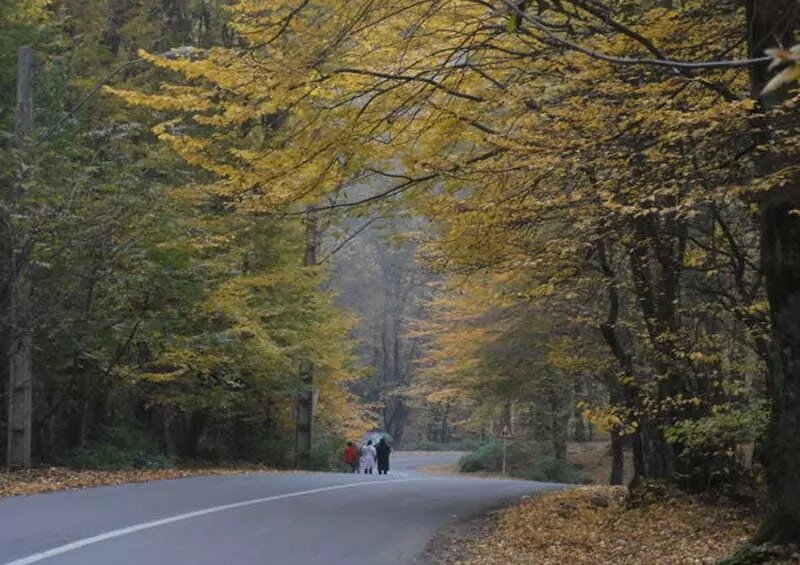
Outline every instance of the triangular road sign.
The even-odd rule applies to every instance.
[[[513,439],[513,434],[509,426],[510,425],[505,424],[499,434],[496,436],[500,439],[508,440]]]

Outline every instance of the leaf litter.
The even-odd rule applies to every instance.
[[[457,565],[501,565],[514,564],[559,565],[570,564],[613,565],[636,565],[649,564],[668,565],[711,564],[731,555],[751,538],[757,528],[759,516],[732,505],[711,505],[689,496],[667,499],[632,508],[627,503],[627,489],[621,487],[593,486],[537,495],[491,516],[487,534],[469,541],[458,550],[441,551],[435,560],[438,564]]]
[[[0,472],[0,498],[27,495],[71,489],[81,489],[102,486],[199,476],[240,474],[248,472],[278,472],[268,468],[253,466],[243,467],[204,467],[177,469],[94,470],[77,470],[64,467],[44,467],[24,471]]]

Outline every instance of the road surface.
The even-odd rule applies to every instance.
[[[373,565],[414,563],[440,528],[489,508],[553,486],[534,482],[425,475],[416,470],[420,466],[448,464],[458,457],[451,454],[396,454],[389,476],[322,473],[269,473],[189,478],[35,495],[0,500],[0,563],[18,565],[37,563],[44,565],[266,565]]]

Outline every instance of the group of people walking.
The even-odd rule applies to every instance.
[[[352,442],[348,442],[344,452],[344,460],[353,473],[358,473],[373,474],[373,469],[377,462],[377,468],[378,474],[387,474],[389,469],[389,460],[391,448],[385,438],[382,437],[374,446],[372,440],[368,440],[366,444],[359,449]]]

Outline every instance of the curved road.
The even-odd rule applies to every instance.
[[[425,475],[416,470],[418,466],[449,464],[458,458],[455,454],[395,454],[389,476],[322,473],[263,473],[170,480],[69,491],[0,500],[0,563],[18,565],[37,563],[44,565],[177,565],[265,565],[370,565],[414,563],[438,529],[518,497],[558,486],[525,481],[480,479]]]

